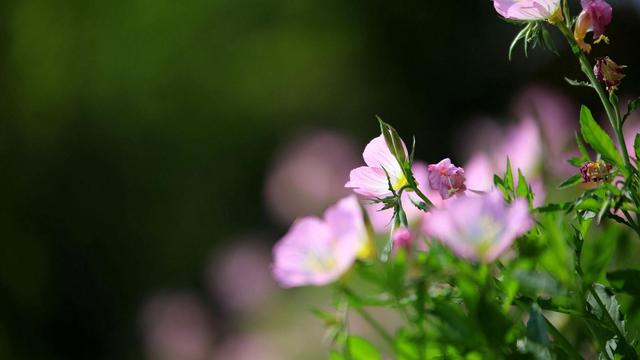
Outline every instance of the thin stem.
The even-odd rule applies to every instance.
[[[393,339],[377,320],[376,320],[365,310],[361,307],[353,307],[354,310],[379,334],[381,338],[383,338],[386,343],[393,349],[395,345]]]
[[[557,24],[557,26],[560,31],[565,37],[569,43],[573,53],[578,59],[580,63],[582,71],[586,75],[594,89],[595,89],[601,101],[611,125],[614,130],[617,142],[623,157],[624,162],[627,170],[633,172],[633,167],[632,167],[621,128],[621,122],[614,109],[610,101],[606,91],[602,85],[597,79],[593,71],[593,66],[573,37],[569,28],[563,23]]]

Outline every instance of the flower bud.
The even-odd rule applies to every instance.
[[[604,35],[605,27],[612,21],[612,8],[605,0],[583,0],[581,1],[583,9],[577,19],[574,30],[574,38],[582,49],[587,53],[591,51],[591,45],[586,43],[585,40],[586,34],[591,31],[593,34],[594,44],[603,41],[608,43],[608,39]]]
[[[450,159],[446,158],[441,161],[437,164],[432,164],[428,166],[428,178],[431,189],[440,193],[442,199],[447,199],[456,194],[462,194],[466,189],[464,171],[461,167],[457,167],[451,163]]]
[[[617,64],[612,60],[608,57],[601,57],[596,59],[596,63],[594,67],[594,72],[598,81],[604,83],[608,91],[616,90],[622,79],[626,76],[623,72],[623,70],[626,66]]]
[[[606,163],[602,159],[597,161],[589,161],[582,165],[579,170],[582,177],[584,183],[604,181],[608,179],[612,166]]]
[[[408,228],[403,227],[394,231],[392,238],[394,248],[401,248],[410,249],[413,237],[411,232]]]

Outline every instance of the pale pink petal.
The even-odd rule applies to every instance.
[[[392,184],[403,176],[402,170],[398,162],[388,148],[384,138],[381,134],[369,142],[369,143],[365,148],[363,155],[365,162],[369,167],[378,168],[384,168],[387,172],[392,180]],[[403,142],[403,144],[405,155],[408,153]]]
[[[547,19],[551,17],[560,7],[560,0],[494,0],[494,9],[502,16],[509,19],[533,21]]]
[[[374,197],[383,198],[392,194],[389,188],[389,181],[383,169],[364,166],[351,170],[350,179],[345,185],[345,187],[353,189],[357,193],[366,197]]]

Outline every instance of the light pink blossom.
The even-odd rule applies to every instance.
[[[335,281],[351,267],[359,254],[366,250],[369,243],[368,234],[364,223],[362,211],[356,197],[352,195],[341,200],[336,204],[326,210],[323,220],[316,217],[306,217],[296,220],[289,231],[274,247],[273,252],[274,257],[273,274],[282,287],[292,287],[308,285],[321,286]]]
[[[407,185],[407,180],[401,167],[397,160],[389,150],[385,141],[384,137],[381,135],[372,140],[365,148],[363,155],[364,160],[367,166],[363,166],[352,170],[350,174],[350,179],[344,186],[352,189],[357,193],[366,197],[383,198],[392,195],[389,186],[389,182],[394,190],[398,190]],[[403,142],[404,153],[408,153]]]
[[[409,229],[405,227],[402,227],[394,231],[392,238],[394,248],[403,248],[410,249],[413,238],[413,235]]]
[[[440,241],[452,250],[458,256],[475,261],[490,262],[494,260],[509,248],[516,238],[528,231],[533,223],[528,211],[526,200],[518,199],[510,206],[506,205],[500,192],[495,190],[481,196],[457,197],[449,201],[446,206],[440,209],[436,209],[425,219],[424,228],[428,235]]]
[[[464,171],[461,167],[457,167],[451,163],[450,158],[446,158],[435,164],[428,165],[428,176],[430,188],[440,193],[442,199],[447,199],[456,194],[462,194],[466,189]]]
[[[533,21],[550,19],[559,15],[561,0],[494,0],[494,7],[497,12],[505,18],[514,20]]]

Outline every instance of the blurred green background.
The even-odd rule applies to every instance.
[[[358,148],[377,133],[375,114],[395,125],[402,134],[418,136],[418,156],[433,161],[457,152],[461,130],[471,128],[476,115],[491,115],[509,121],[508,104],[519,89],[531,82],[549,84],[575,97],[594,99],[582,89],[567,89],[562,76],[578,77],[576,66],[563,45],[562,57],[536,50],[527,61],[519,50],[511,64],[507,60],[507,49],[518,28],[497,19],[490,1],[375,1],[323,0],[271,1],[243,0],[126,0],[97,1],[5,0],[0,3],[0,233],[3,246],[0,252],[0,359],[136,359],[145,357],[139,310],[150,295],[165,289],[184,289],[200,295],[218,326],[214,343],[233,330],[234,316],[219,306],[221,300],[207,293],[204,273],[209,261],[235,237],[258,232],[268,248],[287,228],[273,219],[264,202],[264,181],[276,153],[294,135],[325,128],[354,138]],[[609,35],[614,43],[596,50],[630,66],[624,94],[640,94],[640,59],[637,40],[640,36],[640,4],[618,1]]]

